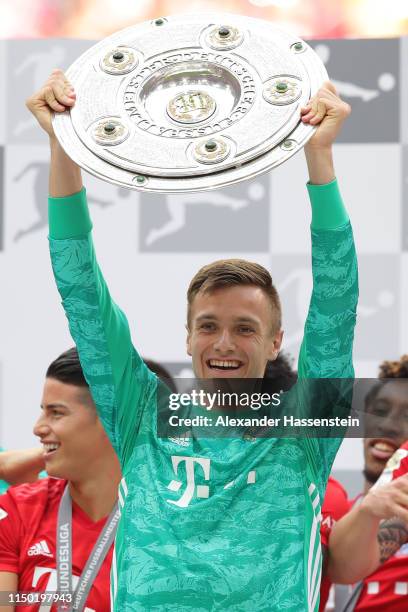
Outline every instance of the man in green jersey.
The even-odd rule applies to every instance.
[[[117,536],[112,578],[112,593],[115,611],[158,610],[314,611],[318,609],[321,558],[319,532],[320,503],[340,440],[307,438],[291,439],[160,439],[156,434],[156,377],[148,370],[132,344],[127,320],[110,296],[95,258],[91,235],[91,224],[79,168],[66,156],[55,137],[51,122],[51,111],[62,112],[75,104],[75,93],[61,71],[54,71],[44,87],[28,101],[28,106],[50,137],[51,153],[50,196],[50,245],[54,274],[88,383],[101,419],[121,461],[123,476],[119,491],[122,514]],[[312,246],[314,286],[298,366],[299,377],[353,377],[352,346],[357,298],[357,268],[351,227],[338,190],[332,160],[332,144],[350,108],[337,97],[335,88],[328,82],[302,111],[302,121],[319,127],[305,149],[310,179],[308,186],[312,207]],[[280,303],[268,272],[261,266],[240,260],[228,260],[205,267],[192,281],[189,291],[187,348],[197,377],[263,377],[267,361],[277,357],[282,339]]]

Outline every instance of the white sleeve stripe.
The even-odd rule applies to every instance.
[[[124,476],[121,481],[121,482],[123,489],[125,497],[127,496],[128,492],[128,490],[125,478]]]
[[[311,610],[313,611],[316,605],[317,599],[320,592],[321,568],[321,548],[319,547],[318,551],[316,556],[312,582],[313,587],[312,592],[312,603]]]

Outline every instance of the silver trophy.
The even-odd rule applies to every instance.
[[[88,50],[68,69],[67,74],[77,93],[77,101],[73,110],[55,116],[53,122],[56,135],[69,156],[85,170],[102,179],[127,188],[156,192],[192,192],[219,188],[252,178],[282,163],[303,147],[315,130],[300,121],[300,107],[305,105],[327,78],[326,70],[318,56],[304,41],[275,27],[267,21],[227,14],[197,14],[162,18],[127,28],[105,39]]]

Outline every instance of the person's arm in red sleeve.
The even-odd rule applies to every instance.
[[[17,591],[19,575],[19,539],[21,531],[21,519],[15,504],[10,493],[0,496],[0,593],[6,592],[11,593]],[[0,606],[0,612],[14,612],[16,606],[12,605]]]
[[[374,571],[400,548],[408,540],[408,473],[388,483],[373,487],[360,503],[356,506],[334,526],[329,543],[329,555],[327,572],[332,581],[342,584],[351,584],[363,579]]]

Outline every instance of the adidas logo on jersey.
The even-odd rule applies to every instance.
[[[187,447],[190,445],[191,441],[191,436],[190,432],[186,431],[187,432],[182,432],[179,436],[169,437],[169,441],[180,446]]]
[[[170,437],[169,440],[174,443],[180,446],[187,447],[188,447],[190,443],[190,439],[187,437]]]
[[[45,540],[41,540],[41,541],[33,545],[29,548],[27,553],[28,555],[29,556],[44,555],[49,557],[53,556],[49,549],[49,548],[46,541]]]

